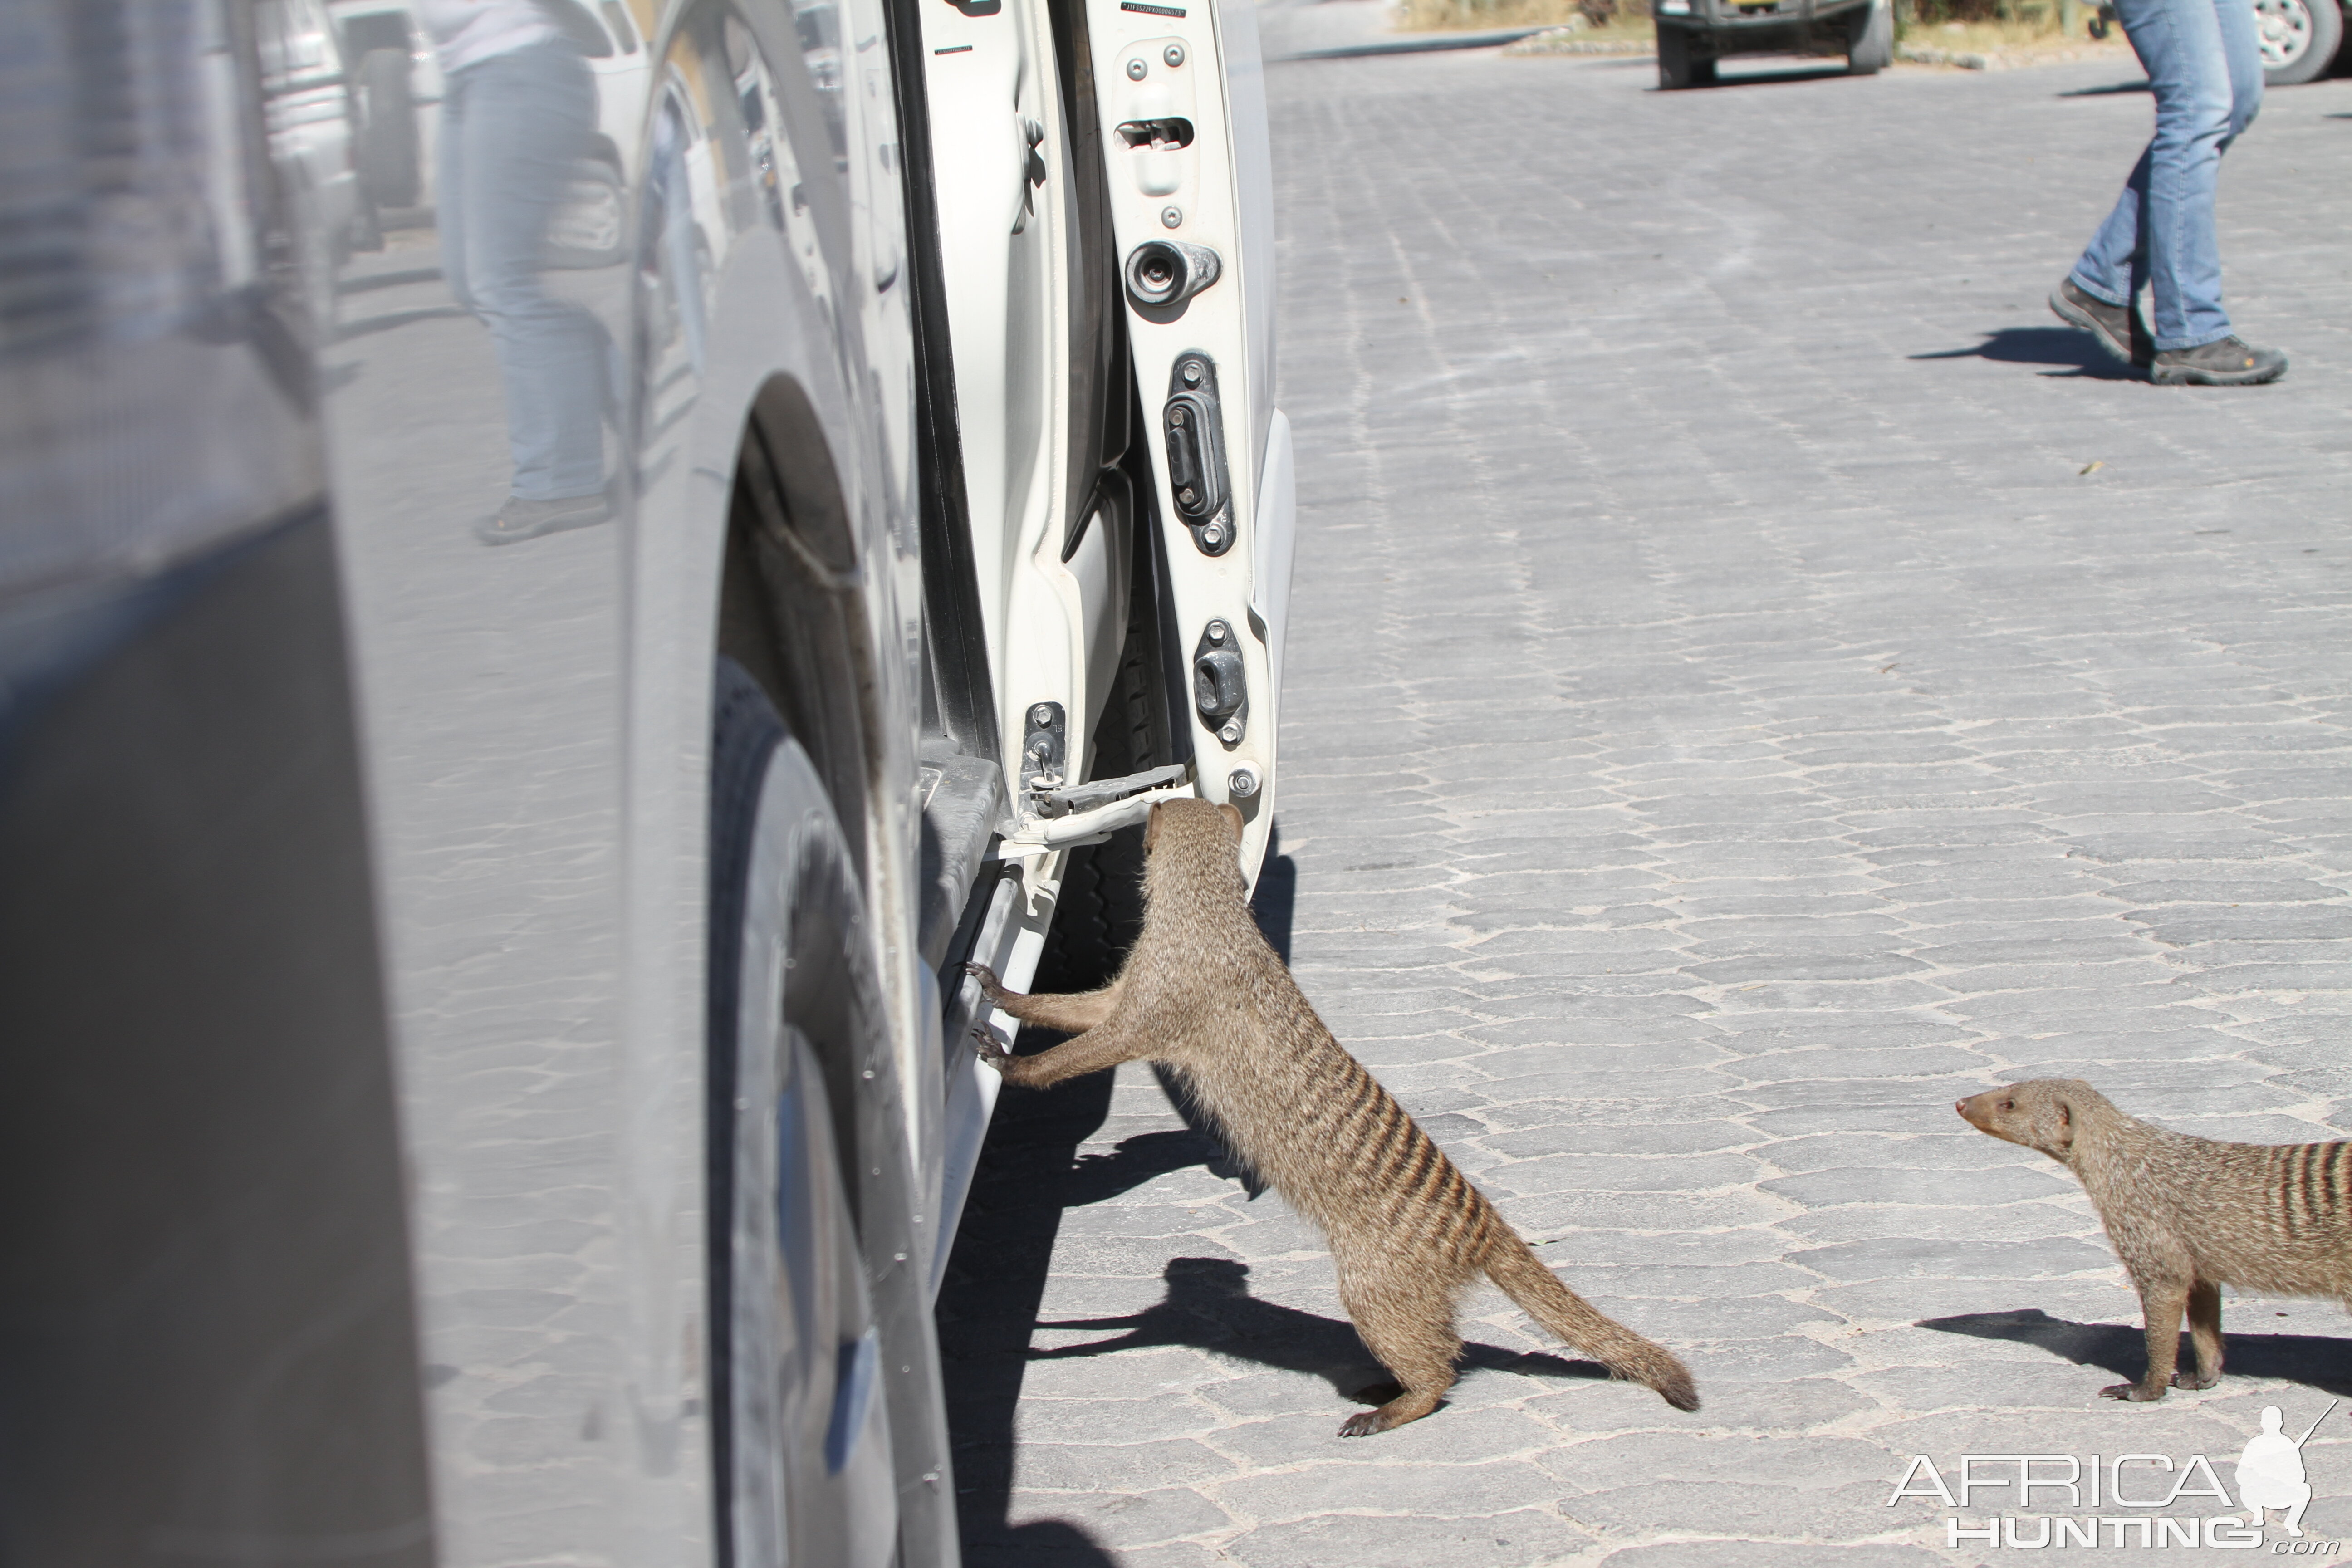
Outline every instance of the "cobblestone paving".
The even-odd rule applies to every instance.
[[[1942,1521],[2135,1511],[1981,1490],[1966,1510],[1888,1495],[1915,1453],[1955,1475],[1962,1453],[2210,1455],[2224,1481],[2266,1403],[2297,1433],[2352,1383],[2352,1326],[2332,1302],[2230,1300],[2231,1374],[2219,1390],[2126,1408],[2095,1394],[2140,1366],[2137,1307],[2079,1190],[2052,1163],[1965,1129],[1951,1100],[2016,1076],[2083,1075],[2133,1111],[2206,1136],[2292,1142],[2352,1129],[2352,538],[2343,172],[2352,85],[2281,90],[2227,164],[2222,242],[2239,326],[2296,354],[2290,380],[2266,391],[2168,391],[2122,377],[2048,318],[2041,300],[2096,222],[2146,133],[2149,105],[2106,68],[1762,81],[1667,97],[1637,64],[1471,56],[1297,64],[1270,70],[1282,213],[1284,402],[1298,431],[1302,512],[1275,861],[1260,900],[1324,1016],[1573,1285],[1690,1359],[1707,1404],[1692,1416],[1570,1360],[1491,1290],[1467,1304],[1465,1377],[1436,1416],[1360,1443],[1333,1436],[1373,1368],[1348,1329],[1318,1237],[1280,1204],[1214,1173],[1147,1074],[1006,1100],[942,1318],[959,1383],[960,1475],[972,1563],[1292,1565],[1927,1563],[1989,1557]],[[2308,1445],[2314,1540],[2352,1533],[2352,1419],[2339,1407]],[[2146,1551],[2121,1530],[2081,1559]],[[2168,1545],[2165,1561],[2246,1560]]]

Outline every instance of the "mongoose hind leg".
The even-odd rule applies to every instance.
[[[1115,1008],[1120,991],[1120,982],[1116,979],[1108,985],[1093,992],[1076,994],[1018,994],[1003,987],[993,972],[982,964],[967,963],[964,970],[979,983],[987,1001],[1023,1022],[1073,1034],[1096,1027],[1107,1020]]]
[[[1433,1412],[1454,1380],[1454,1363],[1462,1345],[1454,1331],[1452,1298],[1443,1283],[1435,1279],[1394,1279],[1346,1266],[1340,1264],[1339,1294],[1359,1334],[1371,1352],[1396,1377],[1401,1392],[1377,1408],[1354,1415],[1339,1428],[1341,1437],[1370,1436],[1415,1420]]]
[[[1038,1089],[1077,1077],[1102,1070],[1150,1056],[1152,1042],[1127,1023],[1106,1022],[1044,1052],[1024,1057],[1010,1056],[980,1025],[971,1030],[978,1055],[1001,1072],[1006,1082]]]
[[[2201,1279],[2192,1282],[2186,1307],[2195,1363],[2195,1372],[2175,1371],[2171,1386],[2190,1390],[2202,1390],[2216,1386],[2221,1379],[2223,1357],[2221,1290],[2218,1283]]]
[[[2161,1400],[2172,1381],[2178,1360],[2179,1330],[2191,1290],[2189,1280],[2158,1279],[2142,1282],[2140,1290],[2145,1319],[2148,1369],[2138,1383],[2110,1385],[2101,1390],[2102,1396],[2133,1402]]]

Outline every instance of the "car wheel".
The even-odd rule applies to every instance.
[[[405,50],[386,47],[370,50],[362,57],[356,75],[363,108],[362,137],[358,160],[360,178],[369,199],[378,206],[404,207],[415,205],[420,190],[419,140],[415,107],[411,94],[409,57]]]
[[[1656,26],[1656,49],[1659,88],[1664,91],[1714,84],[1717,79],[1716,59],[1694,55],[1690,36],[1686,29],[1660,26]]]
[[[2330,68],[2343,39],[2344,20],[2336,0],[2255,0],[2259,44],[2267,86],[2298,85],[2316,79]]]
[[[905,1255],[908,1182],[891,1130],[899,1114],[882,986],[872,957],[857,870],[827,793],[805,751],[788,734],[765,692],[739,664],[721,658],[716,677],[710,784],[707,1100],[712,1427],[719,1563],[740,1568],[812,1563],[884,1568],[898,1550],[899,1506],[890,1408],[902,1401],[903,1325],[885,1322]]]
[[[1873,4],[1853,22],[1847,69],[1854,75],[1873,75],[1891,65],[1894,58],[1894,16],[1891,4]]]

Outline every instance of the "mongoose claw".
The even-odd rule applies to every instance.
[[[982,1061],[1002,1070],[1006,1063],[1012,1059],[1010,1055],[988,1030],[982,1025],[973,1024],[968,1030],[976,1054]]]
[[[1391,1419],[1386,1407],[1390,1403],[1402,1399],[1406,1392],[1402,1384],[1391,1382],[1372,1384],[1358,1392],[1354,1398],[1378,1402],[1374,1407],[1359,1412],[1343,1424],[1337,1434],[1341,1437],[1357,1437],[1373,1435],[1389,1429],[1397,1423]]]
[[[2150,1391],[2137,1384],[2119,1384],[2103,1388],[2099,1393],[2104,1397],[2136,1403],[2160,1400],[2167,1391],[2161,1384]]]

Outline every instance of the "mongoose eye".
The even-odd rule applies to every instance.
[[[2005,1100],[2000,1102],[1998,1109],[2003,1111],[2009,1111],[2015,1110],[2015,1103],[2013,1100]]]

